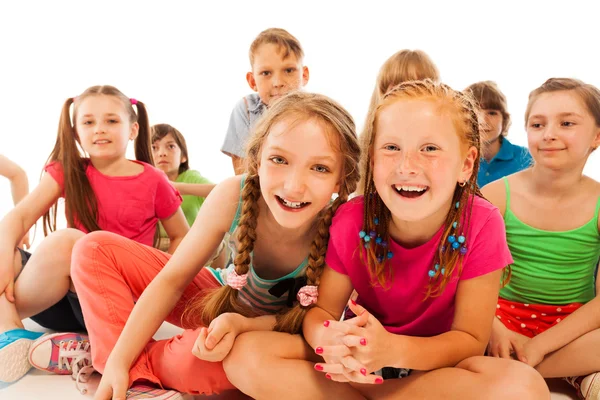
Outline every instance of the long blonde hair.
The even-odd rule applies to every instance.
[[[255,241],[258,216],[258,200],[261,196],[261,191],[258,172],[262,146],[273,125],[289,116],[293,116],[307,120],[315,119],[327,125],[330,134],[335,136],[339,145],[338,152],[344,157],[338,197],[318,214],[316,222],[317,231],[310,247],[306,272],[307,285],[318,286],[320,282],[320,277],[325,264],[324,260],[329,236],[329,228],[333,216],[338,207],[346,201],[349,195],[355,191],[359,176],[358,164],[360,156],[360,149],[356,136],[354,123],[349,113],[336,102],[322,95],[299,92],[292,92],[275,103],[257,124],[246,151],[247,175],[242,192],[242,203],[238,234],[238,253],[234,261],[236,274],[240,275],[248,273]],[[247,316],[256,316],[255,312],[238,300],[238,291],[228,286],[223,286],[192,304],[190,312],[201,311],[201,322],[206,326],[221,313],[234,312]],[[287,308],[277,315],[276,331],[295,333],[300,331],[303,318],[308,308],[297,304],[291,308]]]
[[[377,77],[375,86],[372,94],[369,109],[369,113],[377,105],[387,91],[391,88],[401,83],[414,80],[419,80],[430,79],[437,82],[440,78],[438,69],[429,56],[423,50],[411,50],[405,49],[397,52],[387,59],[381,67]]]
[[[425,99],[435,101],[450,112],[461,142],[466,148],[475,147],[479,153],[480,145],[480,137],[476,104],[470,96],[454,90],[447,85],[427,79],[422,81],[409,81],[391,88],[368,116],[364,132],[361,136],[361,146],[362,150],[361,165],[362,184],[365,190],[363,231],[368,234],[372,232],[382,240],[372,241],[359,249],[367,264],[372,275],[383,288],[387,287],[392,278],[392,270],[388,266],[388,261],[386,243],[390,243],[389,228],[391,220],[391,212],[378,195],[373,180],[373,169],[371,164],[378,117],[382,110],[391,104],[403,100]],[[451,207],[444,223],[444,229],[434,263],[438,267],[433,269],[435,273],[426,289],[425,299],[440,295],[451,278],[455,269],[462,268],[463,255],[460,251],[453,251],[448,243],[448,238],[454,229],[458,232],[468,232],[472,206],[475,196],[482,197],[476,182],[480,161],[476,156],[471,178],[462,185],[456,184]],[[470,243],[468,238],[464,244],[467,249]]]

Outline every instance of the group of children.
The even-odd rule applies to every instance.
[[[595,345],[600,338],[600,313],[597,308],[595,276],[600,253],[600,184],[582,173],[587,159],[600,144],[600,90],[575,79],[550,79],[531,93],[525,116],[528,150],[506,140],[510,121],[505,97],[493,82],[478,82],[459,92],[440,82],[437,68],[424,52],[403,50],[391,56],[381,68],[361,135],[344,107],[326,96],[302,91],[310,76],[299,41],[283,29],[267,29],[252,42],[247,80],[254,92],[234,107],[222,151],[231,157],[236,175],[215,186],[191,168],[184,136],[170,125],[149,125],[145,105],[110,86],[95,86],[64,103],[56,142],[38,186],[26,197],[15,195],[16,206],[0,223],[0,381],[12,383],[33,367],[85,381],[94,370],[102,374],[95,399],[181,399],[181,393],[210,394],[236,389],[253,398],[430,399],[549,399],[549,392],[543,378],[566,377],[584,399],[600,399],[600,364]],[[31,255],[23,247],[29,230],[42,215],[47,236]],[[151,339],[164,320],[183,328],[182,334],[167,340]],[[29,318],[58,333],[44,335],[23,329],[22,319]],[[64,198],[68,229],[56,230],[57,199]],[[124,157],[129,140],[135,142],[136,161]]]

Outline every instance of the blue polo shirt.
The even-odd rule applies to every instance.
[[[532,158],[527,148],[512,144],[509,140],[503,138],[500,150],[492,160],[488,162],[482,157],[477,180],[479,188],[489,183],[527,168],[531,166],[532,162]]]
[[[234,108],[231,114],[229,124],[224,142],[220,150],[229,156],[234,155],[244,159],[245,156],[245,147],[252,133],[252,129],[256,122],[267,109],[266,105],[262,101],[257,93],[252,93],[239,101]]]

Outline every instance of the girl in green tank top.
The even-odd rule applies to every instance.
[[[596,376],[600,368],[600,348],[596,345],[600,336],[600,299],[596,298],[595,274],[600,256],[600,183],[582,174],[584,167],[591,153],[600,146],[600,90],[591,85],[572,79],[550,79],[530,94],[525,118],[530,152],[535,164],[530,168],[485,186],[481,191],[504,215],[507,239],[514,260],[510,282],[501,290],[488,351],[491,356],[514,357],[534,367],[545,377],[576,377],[570,380],[585,399],[600,399],[600,376]]]

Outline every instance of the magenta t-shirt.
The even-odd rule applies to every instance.
[[[387,290],[377,284],[377,278],[371,279],[367,265],[361,261],[361,257],[358,250],[362,242],[359,237],[363,222],[363,197],[359,196],[341,206],[334,216],[330,230],[330,237],[325,263],[337,272],[348,276],[359,296],[357,302],[375,316],[390,333],[426,337],[437,335],[450,330],[454,315],[455,297],[459,280],[471,279],[505,267],[513,262],[506,241],[504,221],[498,209],[487,201],[479,197],[474,199],[470,224],[465,243],[468,251],[464,257],[462,272],[459,277],[457,268],[454,278],[449,281],[442,294],[423,301],[429,281],[428,271],[432,269],[435,253],[440,245],[440,240],[443,232],[442,227],[431,240],[415,248],[406,249],[391,239],[389,245],[393,255],[388,264],[393,270],[393,280]]]
[[[146,163],[135,161],[143,166],[144,170],[140,174],[132,176],[108,176],[101,173],[87,160],[86,175],[97,198],[98,212],[98,225],[103,230],[115,233],[145,245],[152,246],[158,220],[167,218],[174,214],[180,206],[182,199],[179,193],[169,182],[164,172]],[[45,171],[51,175],[63,190],[61,197],[64,197],[64,177],[62,166],[57,162],[52,162],[45,167]],[[78,222],[75,215],[75,228],[87,233],[86,229]]]

